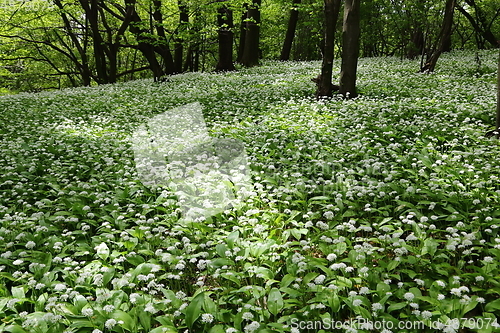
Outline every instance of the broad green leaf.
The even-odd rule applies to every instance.
[[[497,299],[487,303],[485,307],[485,310],[488,312],[494,312],[498,310],[500,310],[500,298],[498,299]]]
[[[17,333],[26,333],[26,331],[19,325],[10,325],[6,327],[5,326],[4,332]]]
[[[11,293],[14,298],[23,299],[25,298],[25,294],[24,289],[23,287],[12,287],[11,289]]]
[[[269,293],[267,302],[268,308],[271,314],[276,315],[282,310],[283,306],[283,299],[280,291],[276,288],[272,288]]]
[[[217,325],[213,327],[209,330],[209,332],[207,333],[225,333],[224,326],[222,325]]]
[[[426,239],[425,239],[423,248],[422,249],[422,255],[429,254],[432,256],[434,255],[439,245],[439,243],[432,238],[428,238]]]
[[[296,278],[293,276],[289,274],[287,274],[281,279],[280,286],[283,287],[288,287],[291,283],[295,281]]]
[[[231,247],[231,250],[234,246],[234,243],[239,239],[240,235],[239,231],[234,231],[227,236],[226,241],[230,249]]]
[[[393,311],[402,309],[403,308],[408,305],[405,303],[396,303],[389,305],[389,307],[387,309],[388,314],[389,313]]]
[[[194,297],[193,299],[186,309],[186,316],[185,314],[186,325],[190,328],[191,328],[196,320],[197,320],[201,313],[202,306],[205,300],[205,294],[206,293],[202,292],[201,293]]]
[[[118,321],[123,321],[123,324],[120,326],[127,330],[132,332],[134,330],[135,324],[135,320],[127,313],[123,311],[119,310],[113,312],[111,316],[114,319]]]

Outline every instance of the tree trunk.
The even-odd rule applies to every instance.
[[[182,34],[184,33],[189,22],[189,15],[187,6],[181,1],[178,2],[179,12],[179,27],[176,32],[177,36],[175,44],[174,61],[174,73],[182,73],[183,55],[184,50],[183,45],[183,38]]]
[[[280,60],[284,61],[289,60],[294,37],[298,20],[299,12],[297,5],[301,4],[301,0],[293,0],[293,6],[291,10],[284,42],[282,50],[280,56]]]
[[[410,59],[414,59],[418,56],[421,55],[424,49],[424,34],[421,26],[419,25],[417,29],[412,33],[411,41],[407,54],[407,58]]]
[[[154,10],[152,14],[155,21],[157,33],[160,38],[160,42],[158,46],[155,47],[155,51],[160,55],[163,61],[163,71],[165,75],[169,75],[174,73],[174,60],[171,53],[168,43],[164,27],[163,16],[161,10],[162,3],[161,0],[153,0]]]
[[[233,19],[232,10],[225,6],[223,6],[218,9],[218,13],[217,17],[219,29],[218,31],[219,47],[219,58],[218,62],[216,66],[216,71],[234,71],[235,69],[233,62]]]
[[[83,46],[74,30],[72,26],[68,17],[64,11],[63,5],[60,0],[54,0],[54,4],[59,8],[59,13],[64,23],[65,29],[71,40],[76,48],[81,59],[81,62],[76,61],[75,64],[79,71],[81,76],[83,86],[90,86],[91,82],[91,72],[87,55],[87,49],[85,43]]]
[[[359,51],[360,23],[360,0],[346,0],[344,7],[343,37],[342,60],[340,78],[340,93],[347,98],[353,98],[357,97],[356,84],[357,67]]]
[[[437,46],[430,56],[427,60],[426,64],[421,68],[420,72],[433,72],[440,56],[445,50],[447,41],[451,35],[452,31],[453,19],[453,15],[455,4],[455,0],[447,0],[445,10],[442,27],[438,37],[438,41]]]
[[[244,46],[243,55],[241,61],[242,65],[246,67],[250,67],[255,66],[259,64],[259,52],[260,30],[260,12],[261,0],[253,0],[253,1],[248,10],[247,27],[245,38],[245,42]]]
[[[134,6],[133,11],[131,15],[131,23],[129,27],[130,32],[134,35],[138,43],[137,48],[141,52],[148,62],[150,70],[153,72],[154,80],[158,79],[162,76],[166,74],[165,72],[156,58],[155,47],[152,42],[148,36],[151,32],[141,27],[142,20],[135,9],[135,2],[131,0],[128,0],[129,5]]]
[[[324,97],[333,97],[333,91],[339,89],[332,84],[333,61],[334,57],[334,45],[335,31],[338,19],[341,4],[341,0],[324,0],[325,30],[325,36],[321,72],[320,76],[316,79],[317,87],[316,96],[317,98]]]
[[[243,56],[245,45],[247,29],[248,24],[247,19],[249,14],[248,11],[248,7],[249,9],[248,3],[244,3],[243,5],[244,11],[241,18],[240,29],[240,34],[238,52],[236,62],[241,63]]]
[[[92,37],[93,43],[93,47],[94,59],[96,68],[97,76],[97,82],[100,84],[110,83],[108,76],[107,69],[107,62],[106,58],[105,45],[99,30],[99,24],[98,5],[96,0],[80,0],[80,4],[84,10],[86,17],[90,26]]]

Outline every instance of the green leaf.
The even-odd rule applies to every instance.
[[[486,303],[485,310],[488,312],[495,312],[495,310],[500,310],[500,299],[495,299],[497,300],[492,301],[487,304]]]
[[[393,311],[402,309],[403,308],[408,304],[405,303],[394,303],[396,304],[392,304],[387,308],[387,312],[389,313]]]
[[[228,251],[228,246],[227,248],[226,244],[218,244],[216,247],[216,251],[219,256],[223,258],[226,258],[226,251]]]
[[[234,265],[234,261],[231,260],[226,258],[218,258],[216,259],[211,261],[211,265],[216,268],[219,268],[223,266],[232,266]]]
[[[123,311],[119,310],[116,310],[111,316],[112,318],[118,321],[123,321],[123,324],[121,324],[121,327],[129,331],[134,331],[135,323],[134,319],[127,313]]]
[[[23,287],[12,287],[11,289],[11,293],[14,298],[23,299],[25,298],[25,294],[24,289]]]
[[[223,278],[233,282],[239,287],[241,286],[241,281],[239,277],[238,279],[237,273],[236,273],[233,271],[227,271],[229,272],[221,273],[221,275],[219,276],[223,277]]]
[[[193,299],[186,309],[186,314],[185,316],[186,324],[190,329],[192,326],[199,316],[201,312],[202,306],[205,300],[205,294],[206,293],[202,292],[195,297]]]
[[[429,254],[432,256],[434,255],[439,245],[439,243],[432,238],[428,238],[426,239],[425,239],[421,254],[424,255],[428,253]]]
[[[293,276],[289,274],[286,274],[282,279],[280,283],[280,286],[283,287],[288,287],[291,283],[295,281],[296,278]]]
[[[230,248],[232,249],[234,247],[234,243],[238,240],[240,235],[239,231],[234,231],[228,235],[226,240],[229,247]]]
[[[335,294],[328,298],[329,305],[331,309],[334,313],[338,312],[340,309],[340,299],[337,294]]]
[[[216,304],[208,294],[206,294],[204,300],[203,306],[203,310],[207,313],[214,314],[217,312],[217,306]]]
[[[390,287],[388,284],[380,282],[380,283],[377,284],[376,288],[377,292],[379,295],[381,297],[385,295],[386,295],[386,293],[390,291],[391,288]]]
[[[272,288],[269,293],[267,302],[268,308],[268,309],[273,315],[277,315],[283,308],[284,302],[283,304],[283,299],[280,291],[276,288]]]
[[[391,271],[392,270],[396,268],[401,262],[401,261],[392,260],[387,266],[387,270]]]
[[[223,325],[217,325],[213,327],[212,327],[209,332],[210,333],[223,333],[225,332],[224,327]]]
[[[17,325],[10,325],[6,327],[5,326],[4,332],[17,333],[26,333],[26,332],[21,326]]]

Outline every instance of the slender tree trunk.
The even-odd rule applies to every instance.
[[[253,0],[252,5],[250,5],[248,12],[247,27],[243,54],[241,62],[245,67],[250,67],[255,66],[259,64],[259,53],[260,31],[260,12],[261,0]]]
[[[218,15],[217,15],[219,30],[218,29],[219,49],[219,59],[215,69],[218,71],[234,71],[235,69],[233,62],[233,18],[232,10],[225,6],[223,6],[218,9]]]
[[[453,19],[453,15],[455,4],[455,0],[447,0],[445,7],[445,12],[442,27],[438,37],[438,41],[437,46],[430,56],[427,60],[426,64],[421,68],[420,72],[433,72],[440,56],[444,52],[446,47],[446,43],[452,32]]]
[[[113,83],[117,81],[118,73],[118,52],[119,48],[117,44],[114,44],[109,46],[109,57],[108,55],[109,61],[108,60],[109,65],[108,67],[109,73],[108,72],[109,77],[109,83]]]
[[[165,31],[163,24],[163,16],[161,11],[162,1],[160,0],[153,0],[154,11],[153,12],[153,17],[155,21],[157,33],[160,38],[161,36],[160,43],[155,49],[155,50],[161,57],[163,61],[163,71],[165,75],[169,75],[174,73],[174,60],[170,49],[168,43]]]
[[[64,11],[64,8],[60,0],[54,0],[54,4],[59,8],[59,12],[62,19],[64,23],[65,28],[71,40],[76,48],[81,59],[81,62],[76,61],[75,64],[79,71],[81,76],[83,86],[90,86],[91,82],[91,72],[87,55],[86,44],[82,45],[73,28],[68,17]]]
[[[155,46],[152,42],[148,36],[151,32],[141,27],[142,21],[134,7],[131,16],[131,23],[129,27],[130,32],[134,35],[138,43],[137,48],[141,52],[148,62],[150,70],[153,72],[154,80],[156,80],[162,76],[166,74],[171,74],[165,72],[156,57]],[[131,0],[127,0],[129,4],[135,6],[135,2]]]
[[[249,14],[248,11],[249,6],[248,3],[244,3],[243,6],[244,10],[241,18],[240,29],[240,33],[238,51],[237,58],[236,62],[241,63],[243,56],[245,46],[247,29],[248,25],[247,19]]]
[[[280,60],[284,61],[289,60],[294,37],[298,20],[299,15],[299,11],[297,5],[301,4],[301,0],[293,0],[293,6],[290,11],[290,15],[289,19],[286,33],[285,38],[280,56]]]
[[[99,26],[98,5],[97,0],[80,0],[80,3],[85,12],[86,17],[90,26],[92,37],[93,43],[93,47],[94,59],[96,68],[97,76],[97,80],[99,84],[108,83],[110,82],[108,77],[106,55],[104,42],[100,33]]]
[[[175,69],[173,70],[177,73],[182,73],[183,55],[184,50],[183,43],[183,38],[182,34],[184,33],[189,22],[189,15],[187,6],[181,1],[179,1],[178,4],[180,14],[179,15],[179,27],[177,30],[177,36],[175,45],[174,60],[174,65]]]
[[[407,54],[407,58],[410,59],[414,59],[418,56],[422,54],[424,47],[424,34],[421,26],[418,26],[417,28],[412,34],[410,45]]]
[[[342,60],[340,78],[340,93],[347,98],[353,98],[357,97],[356,85],[357,67],[359,51],[360,23],[360,0],[346,0],[344,7],[343,37]]]
[[[325,97],[332,97],[335,88],[339,89],[332,84],[332,79],[335,39],[335,32],[341,5],[341,0],[324,0],[325,29],[325,33],[321,72],[320,76],[315,81],[317,85],[316,98]]]

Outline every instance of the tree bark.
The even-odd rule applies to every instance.
[[[181,1],[178,2],[179,12],[179,27],[176,32],[177,36],[175,44],[174,61],[174,73],[182,73],[183,57],[184,48],[183,45],[183,38],[182,34],[184,33],[189,22],[189,15],[187,6]]]
[[[253,0],[253,1],[248,10],[247,27],[246,31],[244,48],[242,57],[241,62],[245,67],[250,67],[255,66],[259,64],[259,53],[260,31],[260,12],[261,0]]]
[[[148,36],[151,32],[141,27],[142,21],[135,8],[135,0],[126,0],[127,5],[134,6],[133,11],[131,15],[131,23],[129,28],[130,32],[134,35],[138,43],[137,48],[143,55],[146,59],[148,61],[149,67],[153,73],[153,76],[155,81],[162,76],[166,74],[165,72],[156,58],[155,47],[152,43]]]
[[[155,46],[155,51],[160,55],[163,61],[163,69],[164,75],[170,75],[174,73],[174,60],[171,51],[169,47],[168,42],[163,24],[163,15],[161,11],[161,0],[153,0],[154,10],[152,14],[155,21],[157,34],[161,38],[159,45]]]
[[[93,43],[93,47],[94,59],[96,68],[97,76],[97,80],[99,84],[111,83],[108,77],[107,68],[107,62],[106,58],[105,45],[99,30],[99,24],[98,5],[97,0],[80,0],[80,3],[84,11],[89,24],[92,36]]]
[[[63,5],[60,0],[54,0],[54,4],[59,8],[59,12],[62,19],[64,23],[65,29],[70,38],[78,52],[82,62],[76,62],[75,64],[77,67],[82,79],[82,84],[85,86],[90,86],[92,76],[87,55],[87,51],[85,46],[81,44],[80,40],[77,36],[73,30],[72,26],[64,10]]]
[[[447,0],[445,7],[445,12],[442,27],[439,34],[438,38],[438,42],[436,47],[434,51],[428,58],[426,63],[420,70],[420,72],[433,72],[440,56],[445,50],[447,41],[451,35],[452,31],[453,19],[453,15],[455,4],[455,0]]]
[[[216,66],[216,71],[234,71],[235,69],[233,62],[233,32],[232,30],[234,26],[233,23],[233,17],[232,10],[224,5],[218,9],[218,13],[217,17],[219,29],[218,28],[219,50],[219,57],[218,62]]]
[[[316,79],[317,87],[316,96],[317,98],[324,97],[332,97],[334,90],[338,90],[332,83],[332,76],[333,68],[335,32],[341,5],[341,0],[324,0],[325,30],[324,48],[323,52],[321,72],[320,76]]]
[[[240,33],[238,51],[237,58],[236,62],[241,63],[243,56],[245,46],[246,38],[247,27],[248,25],[247,19],[249,14],[248,11],[249,6],[248,3],[244,3],[243,6],[244,10],[241,18],[240,29]]]
[[[421,26],[418,26],[416,30],[412,33],[410,46],[409,47],[407,54],[407,58],[410,59],[414,59],[420,55],[421,55],[424,49],[424,34]]]
[[[285,38],[280,56],[280,60],[284,61],[289,60],[294,37],[298,20],[299,15],[299,11],[297,5],[301,4],[301,0],[293,0],[293,6],[290,11],[290,15],[289,19],[286,33]]]
[[[340,78],[340,93],[347,98],[353,98],[357,97],[356,85],[357,67],[359,51],[360,23],[360,0],[346,0],[344,7],[343,37],[342,60]]]

